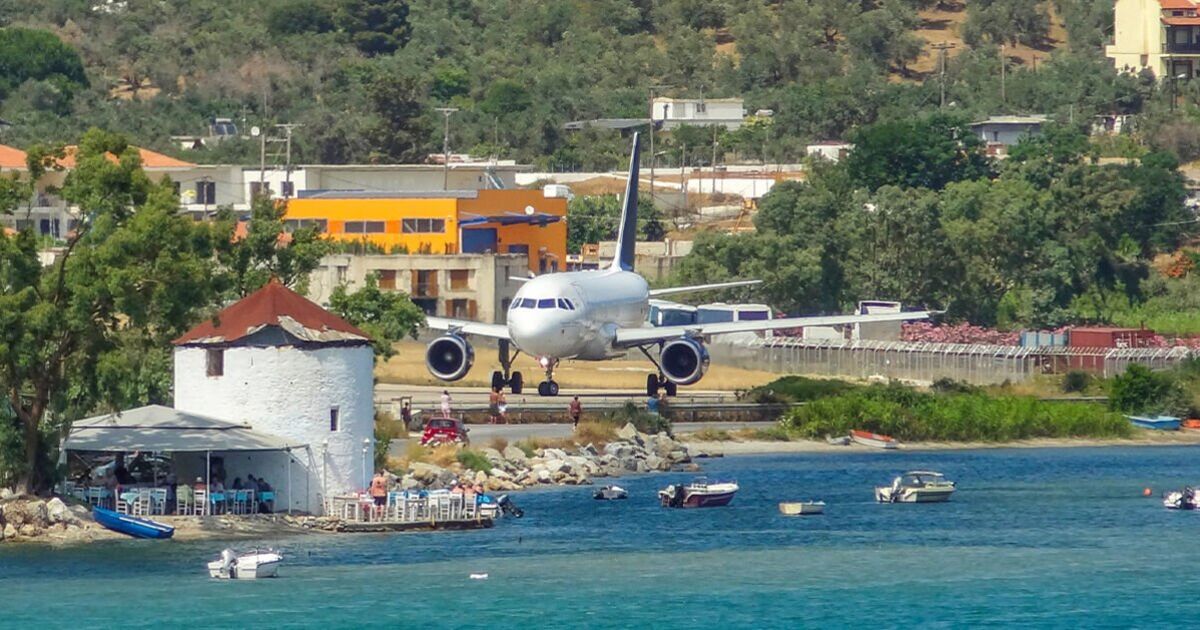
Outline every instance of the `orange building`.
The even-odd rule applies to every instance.
[[[288,200],[285,219],[291,227],[316,227],[329,237],[340,240],[369,242],[390,253],[436,254],[485,253],[524,253],[528,255],[530,270],[537,273],[565,270],[567,198],[545,196],[541,190],[504,189],[469,191],[441,191],[425,193],[380,193],[349,191],[319,191]]]

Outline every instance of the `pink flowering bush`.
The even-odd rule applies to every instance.
[[[967,323],[936,325],[929,322],[920,321],[902,324],[902,337],[903,341],[918,342],[1001,345],[1010,346],[1019,345],[1019,333],[1011,332],[1005,332],[973,325]]]

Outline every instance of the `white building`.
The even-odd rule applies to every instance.
[[[984,142],[989,155],[1001,157],[1007,154],[1007,148],[1017,144],[1024,138],[1039,135],[1043,126],[1049,122],[1048,118],[1043,115],[1033,115],[1029,116],[994,116],[969,125],[972,130]]]
[[[1113,11],[1114,19],[1112,43],[1106,46],[1106,55],[1119,71],[1135,73],[1147,70],[1160,78],[1184,77],[1189,79],[1200,75],[1200,7],[1195,0],[1116,0]]]
[[[853,149],[853,144],[836,141],[827,141],[811,144],[806,146],[806,155],[813,158],[822,159],[836,163],[848,156],[849,152]]]
[[[221,457],[227,484],[236,477],[244,479],[251,474],[266,479],[278,489],[289,479],[292,510],[320,512],[323,497],[362,490],[369,484],[374,456],[373,350],[365,333],[278,283],[274,282],[223,310],[175,341],[174,361],[175,408],[179,411],[248,426],[260,434],[277,437],[294,446],[308,446],[306,458],[268,454],[230,452]],[[287,509],[281,496],[276,502],[276,511]]]
[[[723,126],[731,130],[740,128],[746,116],[743,99],[737,98],[711,99],[682,99],[659,97],[653,100],[651,110],[651,119],[665,130],[685,125],[700,126]]]

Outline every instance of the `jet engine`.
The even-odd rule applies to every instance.
[[[469,371],[473,364],[474,352],[470,343],[464,337],[451,333],[441,336],[428,344],[426,354],[426,365],[431,374],[444,381],[456,381],[462,379]]]
[[[670,381],[680,385],[689,385],[698,382],[704,375],[709,364],[709,355],[703,344],[698,340],[690,338],[681,338],[665,342],[660,354],[660,362],[663,373]]]

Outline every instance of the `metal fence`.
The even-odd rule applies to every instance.
[[[807,340],[777,337],[736,343],[714,343],[709,347],[714,360],[740,367],[786,374],[823,374],[864,379],[879,378],[926,382],[947,378],[975,384],[997,384],[1005,381],[1018,382],[1039,374],[1062,373],[1071,370],[1085,370],[1105,377],[1123,372],[1128,365],[1136,363],[1155,369],[1166,369],[1195,354],[1187,348],[1095,348],[998,346],[994,345],[887,341]]]

